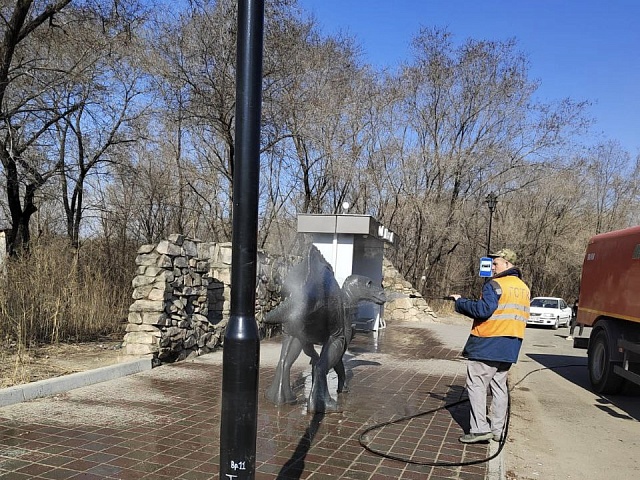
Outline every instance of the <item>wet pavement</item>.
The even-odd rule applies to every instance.
[[[255,479],[463,479],[467,480],[491,478],[491,462],[486,461],[497,444],[462,445],[457,438],[469,428],[468,403],[464,402],[465,360],[459,356],[469,331],[469,326],[422,322],[390,323],[380,332],[358,332],[345,357],[350,392],[335,394],[335,379],[330,376],[330,389],[342,412],[311,415],[306,410],[311,370],[303,354],[292,368],[292,384],[298,397],[298,404],[275,407],[263,395],[273,378],[279,352],[279,339],[263,341],[259,352],[261,357]],[[193,480],[218,478],[219,436],[221,402],[222,352],[216,352],[191,361],[181,362],[48,397],[0,408],[0,479],[178,479]]]

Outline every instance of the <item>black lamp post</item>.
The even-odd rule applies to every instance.
[[[220,455],[219,476],[221,480],[255,479],[259,366],[259,336],[255,316],[256,270],[257,247],[261,101],[263,44],[264,0],[238,0],[237,66],[236,79],[236,123],[235,130],[236,162],[233,174],[233,235],[230,318],[225,332],[223,351],[222,400],[220,434]]]
[[[491,236],[492,228],[492,217],[498,203],[497,199],[497,195],[493,192],[491,192],[486,196],[485,201],[488,205],[489,213],[489,224],[488,228],[487,249],[487,257],[490,253]]]

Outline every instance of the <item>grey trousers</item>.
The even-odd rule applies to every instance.
[[[505,424],[508,405],[508,392],[507,381],[508,371],[512,364],[507,362],[479,361],[469,360],[467,366],[467,377],[466,386],[471,407],[470,418],[470,433],[484,433],[491,432],[495,435],[501,435]],[[487,392],[489,388],[491,392],[492,398],[488,419],[487,416]]]

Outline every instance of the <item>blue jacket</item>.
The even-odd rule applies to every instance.
[[[515,337],[478,337],[470,334],[462,354],[471,360],[480,360],[516,363],[522,343],[522,339]],[[477,320],[484,320],[489,319],[497,307],[500,296],[496,291],[493,282],[488,281],[483,286],[481,299],[476,301],[460,297],[455,303],[455,310],[459,313]],[[513,267],[498,275],[503,276],[514,275],[521,279],[521,272],[517,267]]]

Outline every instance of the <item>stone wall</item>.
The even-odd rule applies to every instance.
[[[221,345],[230,310],[231,266],[232,243],[213,243],[194,240],[176,234],[158,243],[140,246],[136,257],[137,275],[132,281],[134,301],[130,307],[127,327],[123,345],[126,353],[133,355],[153,355],[161,362],[176,361],[210,352]],[[408,281],[385,259],[383,266],[383,288],[396,294],[394,299],[385,304],[384,313],[385,320],[422,320],[437,316]],[[286,259],[258,252],[255,315],[263,334],[268,335],[261,322],[264,315],[279,304],[282,280],[289,268],[301,259],[292,257]]]
[[[136,257],[137,274],[132,283],[134,301],[129,310],[128,323],[123,345],[127,354],[136,355],[152,354],[162,361],[174,361],[210,352],[221,345],[230,310],[231,262],[231,244],[202,242],[175,234],[155,245],[151,244],[141,246]],[[280,302],[281,272],[288,268],[285,261],[259,253],[257,269],[256,317],[259,322],[267,312]]]
[[[386,321],[413,321],[426,320],[430,318],[437,318],[436,314],[427,303],[420,293],[414,289],[413,285],[404,278],[386,258],[383,260],[383,286],[386,291],[398,294],[395,299],[391,294],[392,300],[386,303],[384,307],[384,316]]]

